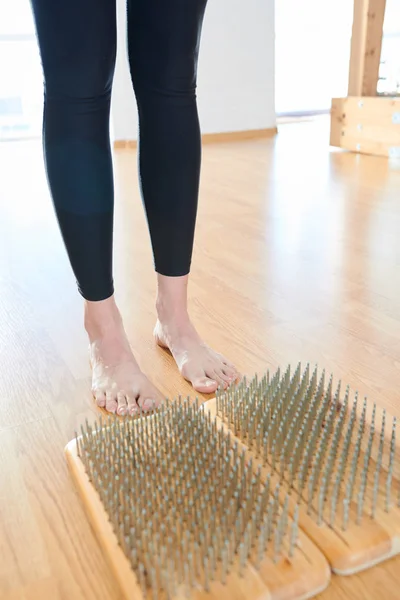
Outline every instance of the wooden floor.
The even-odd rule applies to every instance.
[[[191,290],[191,313],[206,341],[233,359],[241,370],[249,375],[300,361],[319,364],[400,418],[400,166],[383,159],[329,151],[327,125],[323,122],[281,126],[278,138],[205,146],[200,207]],[[81,306],[52,211],[43,170],[40,142],[2,144],[0,151],[0,596],[1,600],[116,600],[120,597],[72,485],[62,450],[84,418],[95,416],[89,389],[90,377]],[[118,298],[133,347],[144,370],[167,396],[190,392],[177,373],[169,356],[154,346],[151,333],[155,317],[154,304],[155,284],[147,230],[137,189],[136,158],[134,150],[122,150],[115,154],[116,194],[115,274]],[[321,600],[394,600],[398,598],[400,557],[357,577],[337,580]]]

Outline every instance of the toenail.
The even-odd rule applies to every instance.
[[[144,402],[143,409],[146,410],[152,410],[155,406],[155,402],[152,400],[147,400]]]

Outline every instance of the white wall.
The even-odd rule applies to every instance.
[[[203,28],[198,77],[198,99],[202,133],[214,133],[275,127],[276,122],[274,100],[274,0],[209,0]],[[125,0],[118,0],[119,45],[113,95],[113,133],[116,140],[137,138],[137,118],[134,98],[130,81],[126,55],[125,8]]]
[[[130,78],[127,54],[126,13],[126,0],[117,0],[118,45],[116,65],[113,88],[111,115],[111,134],[114,140],[137,140],[138,123],[136,103]]]

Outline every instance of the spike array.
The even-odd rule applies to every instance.
[[[200,585],[206,592],[210,590],[211,582],[215,580],[225,583],[235,563],[241,576],[249,562],[259,568],[266,555],[276,564],[283,554],[292,558],[296,545],[298,528],[297,517],[288,519],[289,498],[280,506],[280,486],[271,489],[270,477],[262,481],[261,468],[255,469],[239,444],[217,427],[217,421],[188,401],[165,404],[151,416],[135,419],[111,419],[83,427],[77,442],[79,457],[110,518],[119,543],[137,575],[143,597],[160,598],[162,593],[172,599],[179,589],[189,590]]]
[[[397,510],[396,503],[400,506],[400,488],[393,475],[396,469],[396,419],[391,420],[391,441],[385,439],[388,417],[384,410],[379,420],[376,404],[370,409],[366,399],[359,408],[358,394],[351,400],[349,387],[341,395],[341,382],[334,388],[332,375],[326,384],[324,371],[320,376],[316,367],[312,372],[308,364],[303,372],[299,364],[292,374],[290,366],[284,372],[268,373],[260,380],[257,376],[249,383],[245,378],[238,386],[217,393],[215,404],[216,415],[241,443],[246,445],[258,464],[271,473],[274,481],[279,481],[285,493],[297,497],[300,509],[319,526],[326,525],[337,531],[346,532],[348,528],[365,522],[366,517],[375,521],[383,511]]]
[[[377,459],[375,470],[371,473],[371,455],[375,438],[375,424],[376,406],[373,407],[372,420],[367,438],[367,449],[362,453],[362,444],[365,438],[367,403],[365,399],[361,416],[357,415],[358,399],[356,395],[350,412],[348,408],[350,392],[348,388],[340,401],[340,384],[332,395],[332,377],[324,390],[325,373],[318,379],[317,368],[311,373],[308,365],[302,374],[300,364],[291,377],[290,366],[282,376],[279,370],[272,378],[269,374],[259,381],[257,377],[247,385],[246,379],[236,388],[217,394],[217,414],[255,454],[262,462],[278,474],[281,482],[285,482],[291,490],[295,490],[307,504],[308,513],[315,515],[318,522],[327,521],[333,526],[337,515],[339,499],[348,504],[352,502],[355,492],[360,522],[366,511],[366,493],[372,491],[368,498],[370,517],[375,515],[379,496],[378,492],[382,473],[386,475],[385,504],[387,511],[391,504],[393,467],[395,458],[396,420],[392,426],[392,439],[386,473],[383,468],[385,443],[385,412],[382,417]],[[326,504],[330,498],[330,510],[325,512]],[[368,483],[372,480],[371,490]]]

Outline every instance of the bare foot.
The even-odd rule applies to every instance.
[[[86,303],[85,312],[85,326],[89,336],[90,343],[89,350],[92,369],[92,391],[98,406],[118,415],[135,414],[139,412],[139,407],[145,411],[151,410],[159,405],[163,399],[160,392],[156,389],[142,372],[135,359],[126,336],[120,315],[113,299],[109,299],[101,302]],[[106,307],[103,303],[109,303]]]
[[[214,393],[220,386],[226,388],[240,377],[233,364],[224,357],[207,346],[201,339],[188,317],[179,323],[165,320],[158,320],[154,331],[155,340],[161,347],[168,348],[173,356],[183,377],[191,383],[196,391],[203,393]]]

